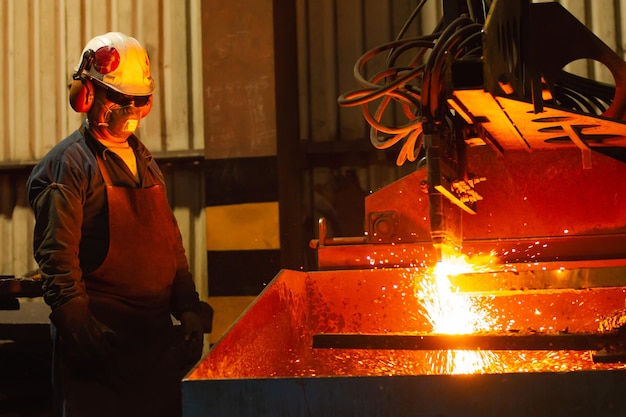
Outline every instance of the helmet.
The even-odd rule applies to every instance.
[[[136,39],[119,32],[109,32],[94,38],[85,45],[80,61],[75,69],[78,73],[86,58],[90,56],[91,63],[87,63],[82,73],[89,78],[100,82],[106,86],[129,96],[147,96],[154,92],[154,81],[150,73],[150,62],[147,52]]]
[[[69,100],[73,109],[79,113],[88,112],[93,105],[94,93],[93,81],[125,95],[138,96],[149,96],[155,91],[155,83],[151,76],[149,59],[145,50],[136,39],[118,32],[110,32],[91,39],[84,48],[81,59],[75,69],[69,95]]]
[[[97,36],[90,40],[83,50],[81,60],[75,68],[75,71],[79,71],[86,57],[91,56],[91,63],[86,65],[82,74],[105,85],[106,86],[123,94],[137,96],[146,96],[152,94],[156,88],[151,76],[149,59],[145,50],[139,42],[134,38],[118,32],[110,32],[103,35]]]

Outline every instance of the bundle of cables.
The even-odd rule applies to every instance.
[[[453,60],[474,59],[482,57],[482,37],[484,26],[478,22],[484,21],[492,2],[488,0],[483,1],[480,11],[472,8],[482,2],[467,0],[467,13],[454,18],[448,17],[446,26],[441,20],[432,33],[422,36],[403,39],[408,28],[419,14],[427,0],[422,0],[416,7],[395,40],[369,50],[358,59],[354,67],[354,77],[362,88],[341,95],[338,100],[340,106],[361,106],[363,115],[370,126],[370,141],[376,149],[387,149],[401,142],[402,146],[395,164],[401,166],[407,161],[416,161],[423,144],[423,126],[427,123],[434,125],[441,124],[452,119],[451,109],[447,108],[445,71]],[[603,114],[613,102],[617,88],[561,70],[552,84],[552,98],[545,103],[564,109],[596,115]],[[369,78],[365,76],[366,64],[383,53],[387,54],[384,67]],[[383,124],[384,115],[392,115],[384,120],[394,120],[396,115],[407,120]],[[399,105],[401,112],[395,112]]]
[[[553,104],[556,106],[576,111],[582,113],[587,113],[596,115],[600,115],[607,111],[614,99],[615,93],[615,86],[608,85],[561,70],[557,79],[554,83],[554,91]]]
[[[470,17],[473,13],[459,16],[446,25],[441,20],[432,33],[422,36],[402,39],[407,29],[427,1],[422,0],[417,6],[394,41],[379,46],[368,51],[359,58],[354,67],[354,77],[362,88],[341,95],[338,100],[340,106],[361,106],[363,115],[370,126],[370,141],[376,149],[387,149],[402,141],[402,147],[395,162],[397,166],[403,165],[407,160],[412,162],[417,159],[423,143],[423,123],[443,123],[449,112],[445,99],[445,71],[451,60],[480,57],[482,52],[482,25]],[[394,103],[400,106],[401,113],[406,119],[406,123],[389,125],[382,122],[385,112],[392,110]],[[364,73],[368,62],[383,53],[388,54],[383,68],[367,79]],[[409,62],[400,65],[401,58]]]

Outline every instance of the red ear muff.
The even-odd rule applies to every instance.
[[[144,105],[140,107],[141,111],[141,118],[143,118],[147,116],[150,111],[152,107],[153,101],[153,96],[151,95],[150,94],[147,104]]]
[[[91,109],[94,101],[94,87],[92,82],[87,79],[80,78],[76,79],[73,79],[70,87],[69,98],[70,105],[76,112],[85,113]]]

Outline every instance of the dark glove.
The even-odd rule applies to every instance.
[[[183,356],[184,367],[188,367],[192,366],[201,358],[202,354],[204,338],[204,324],[197,313],[191,311],[181,312],[180,319],[183,336]]]
[[[204,301],[200,301],[200,305],[198,314],[203,323],[204,333],[211,333],[212,331],[213,318],[214,314],[214,310],[211,305]]]
[[[119,345],[118,337],[109,327],[95,318],[89,311],[87,301],[82,299],[74,299],[51,312],[50,319],[58,331],[60,352],[64,360],[70,367],[75,369],[92,368],[110,356]]]

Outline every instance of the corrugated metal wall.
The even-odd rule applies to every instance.
[[[144,44],[151,58],[153,76],[158,84],[151,113],[142,123],[139,136],[163,163],[162,167],[167,176],[170,199],[181,227],[193,271],[200,282],[206,282],[206,255],[204,251],[204,211],[202,171],[193,158],[202,158],[204,145],[202,93],[202,66],[200,18],[200,0],[1,0],[0,5],[0,97],[0,131],[2,135],[0,150],[0,234],[2,241],[0,255],[0,274],[20,275],[35,267],[31,252],[33,219],[25,198],[25,182],[32,164],[61,139],[79,126],[81,116],[70,109],[67,100],[67,86],[86,42],[94,36],[109,31],[120,31],[135,37]]]

